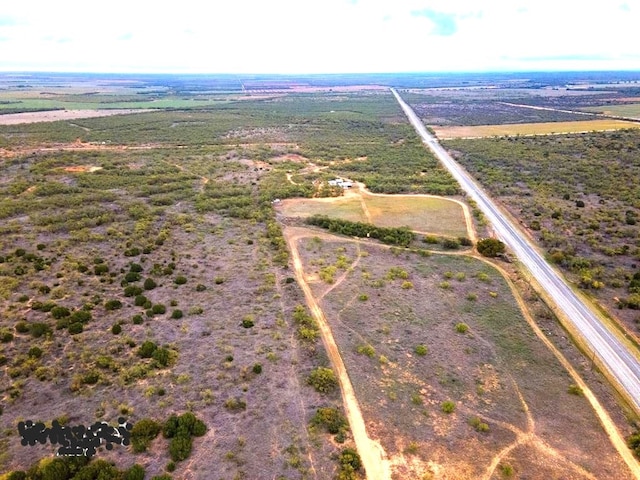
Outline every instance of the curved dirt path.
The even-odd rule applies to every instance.
[[[343,403],[356,446],[366,472],[367,480],[391,480],[391,471],[390,464],[380,443],[370,438],[367,433],[363,416],[345,366],[330,328],[322,310],[319,306],[306,280],[302,263],[297,246],[297,241],[305,236],[315,236],[313,232],[307,232],[307,235],[294,234],[289,228],[285,227],[283,233],[291,251],[295,276],[304,293],[308,305],[314,318],[319,326],[323,342],[332,365],[336,371],[341,389]],[[342,282],[347,275],[343,275],[338,282]]]
[[[390,249],[389,245],[374,243],[370,240],[344,237],[303,227],[285,227],[282,232],[291,249],[296,275],[311,309],[319,324],[326,328],[329,342],[325,341],[325,332],[321,331],[326,345],[332,344],[333,355],[337,355],[342,370],[338,372],[343,390],[343,399],[358,451],[362,457],[369,479],[391,478],[391,465],[379,443],[372,440],[367,436],[363,418],[354,392],[327,321],[307,283],[297,247],[298,240],[308,237],[317,237],[330,241],[340,240]],[[580,388],[597,416],[611,443],[636,479],[640,480],[640,465],[627,446],[623,436],[605,409],[573,366],[546,336],[534,320],[516,286],[507,272],[499,265],[476,253],[467,251],[455,252],[435,252],[431,254],[444,255],[456,255],[472,257],[496,269],[506,281],[525,319],[536,335],[553,354]],[[535,430],[535,422],[523,397],[516,384],[512,379],[527,418],[526,432],[496,419],[484,417],[488,420],[510,430],[516,435],[516,439],[493,456],[481,479],[488,480],[493,476],[500,463],[510,452],[519,447],[532,447],[540,452],[564,463],[568,468],[590,480],[597,480],[592,474],[568,459],[536,435]],[[365,462],[365,454],[378,473],[389,475],[386,477],[370,476],[370,469]],[[360,256],[330,289],[337,287],[357,264]],[[343,374],[347,383],[349,392],[345,393],[342,378]],[[354,421],[361,425],[357,439]],[[351,415],[349,408],[356,410],[354,419]],[[336,365],[330,352],[331,363]],[[326,296],[326,291],[320,298]],[[321,316],[322,322],[316,315]]]

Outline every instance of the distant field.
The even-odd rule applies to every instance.
[[[466,224],[461,206],[455,202],[442,198],[434,198],[413,196],[377,196],[364,194],[363,198],[373,224],[384,227],[393,227],[408,226],[415,231],[431,233],[448,236],[467,236]],[[367,223],[368,219],[357,196],[350,196],[345,198],[329,199],[296,199],[284,200],[280,208],[284,215],[294,217],[307,217],[316,214],[327,215],[331,217]]]
[[[204,107],[219,103],[209,99],[194,99],[168,98],[148,100],[98,101],[43,99],[25,98],[13,101],[0,102],[0,115],[4,111],[8,111],[13,112],[17,110],[25,111],[54,109],[83,110],[108,109],[144,109],[185,108]]]
[[[618,120],[593,120],[589,121],[562,122],[494,125],[468,126],[440,127],[434,126],[433,128],[439,138],[443,139],[466,138],[478,138],[496,136],[537,135],[541,135],[565,133],[576,133],[622,129],[633,128],[640,128],[640,124]]]
[[[31,112],[15,113],[0,115],[0,125],[12,125],[43,122],[50,122],[62,120],[68,120],[90,118],[144,112],[149,110],[131,109],[111,109],[109,110],[54,110]]]
[[[619,105],[607,105],[591,107],[584,108],[584,110],[594,112],[603,113],[609,115],[631,117],[640,119],[640,102],[635,104]]]

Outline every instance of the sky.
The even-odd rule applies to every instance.
[[[142,0],[111,0],[104,2],[69,0],[4,0],[0,10],[0,71],[36,71],[142,73],[347,73],[593,70],[640,70],[640,46],[638,34],[640,23],[640,0],[234,0],[184,0],[169,2]]]

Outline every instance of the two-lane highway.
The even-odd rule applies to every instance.
[[[460,184],[491,222],[497,235],[513,251],[520,261],[531,273],[537,281],[573,325],[584,341],[599,359],[601,364],[616,381],[622,393],[640,414],[640,363],[635,356],[631,354],[623,343],[614,335],[608,329],[591,310],[571,289],[557,273],[529,243],[508,218],[504,216],[486,193],[451,157],[439,143],[435,137],[429,133],[414,111],[405,103],[395,89],[391,90],[411,123],[426,144]]]

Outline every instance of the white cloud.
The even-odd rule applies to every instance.
[[[236,0],[228,3],[187,0],[171,4],[150,1],[120,0],[99,4],[68,0],[23,0],[5,5],[0,20],[0,69],[125,71],[284,72],[474,70],[548,68],[640,68],[635,32],[640,21],[640,0],[629,0],[615,4],[608,2],[577,2],[550,0],[479,1],[475,0],[351,0],[304,1],[300,0]]]

